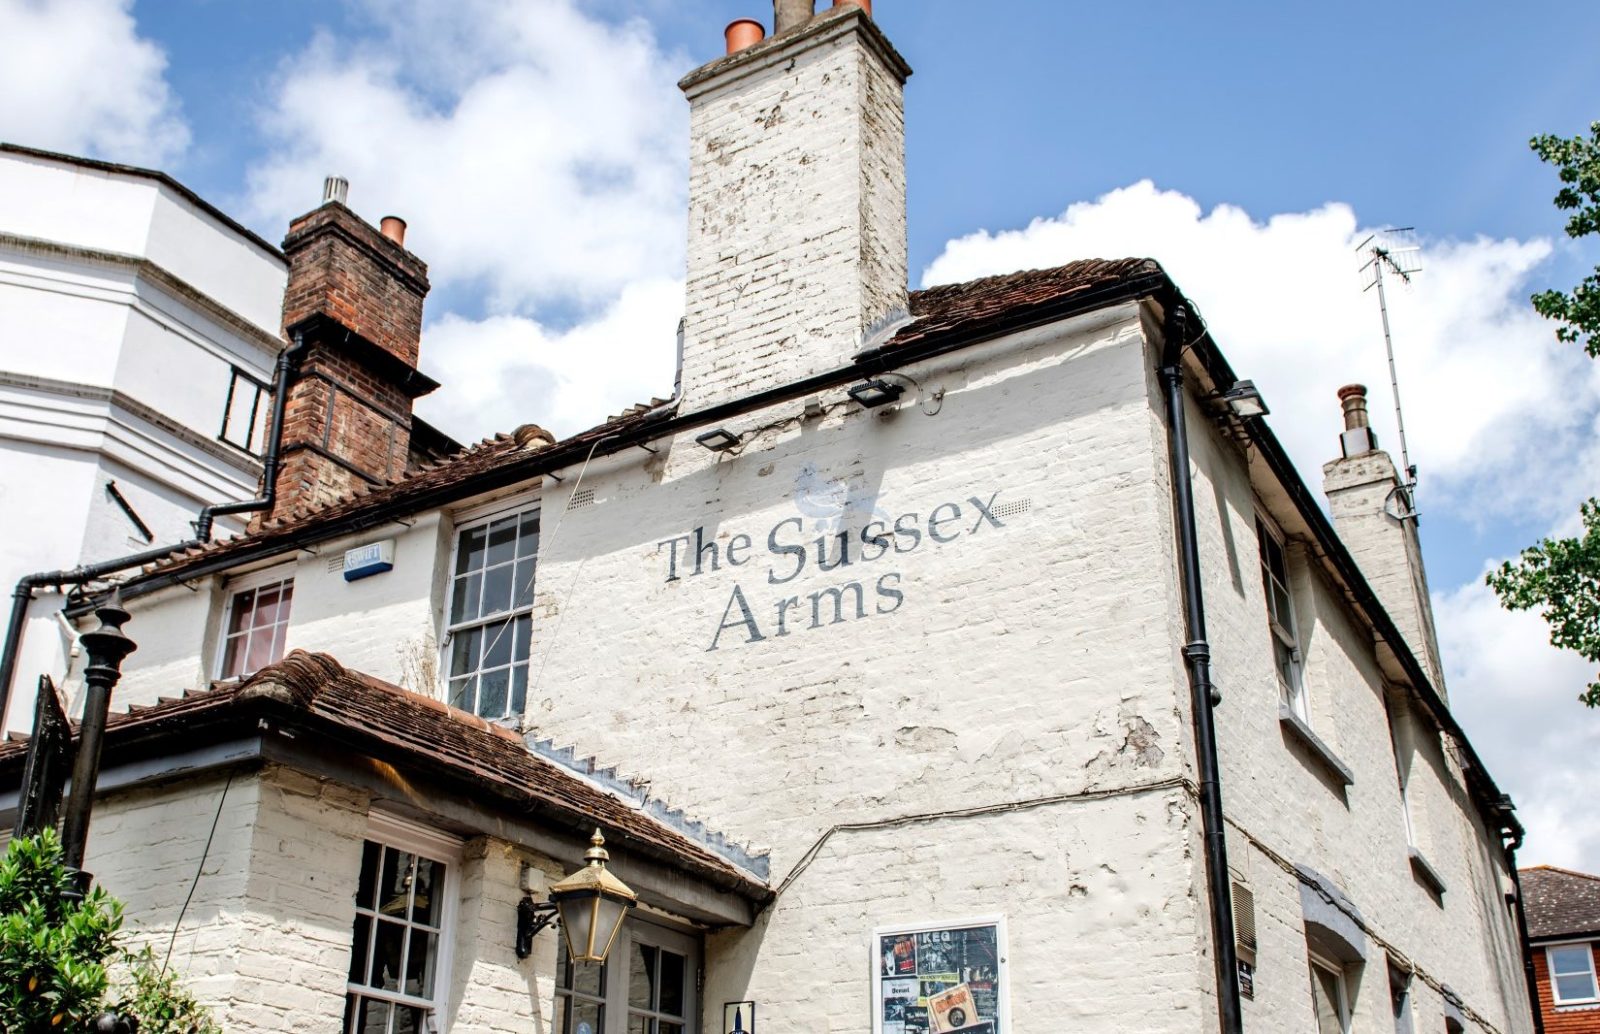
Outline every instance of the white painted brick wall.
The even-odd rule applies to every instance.
[[[873,323],[906,306],[907,264],[902,77],[887,64],[876,33],[858,10],[826,14],[813,27],[729,60],[713,78],[686,87],[691,102],[688,267],[683,379],[684,404],[692,410],[841,364]]]

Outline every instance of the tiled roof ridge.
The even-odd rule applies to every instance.
[[[1600,882],[1600,874],[1587,873],[1545,863],[1521,867],[1519,872],[1530,873],[1538,871],[1547,871],[1597,882]]]

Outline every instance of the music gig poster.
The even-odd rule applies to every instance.
[[[1005,958],[1003,920],[996,918],[918,927],[900,927],[876,931],[872,937],[875,960],[874,1027],[875,1034],[1003,1034]]]

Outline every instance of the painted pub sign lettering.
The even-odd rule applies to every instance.
[[[657,543],[657,554],[665,557],[665,581],[669,583],[730,569],[749,576],[733,584],[718,626],[712,632],[707,650],[762,642],[798,632],[894,612],[906,601],[899,570],[880,570],[925,547],[955,544],[1008,526],[997,513],[998,492],[939,503],[927,512],[911,511],[892,518],[879,514],[857,527],[834,528],[847,521],[816,522],[827,530],[814,536],[801,516],[790,517],[775,523],[761,540],[740,532],[722,541],[706,535],[704,527]],[[782,588],[809,571],[832,573],[848,580],[807,593],[785,594]]]

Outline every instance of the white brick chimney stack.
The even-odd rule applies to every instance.
[[[1341,435],[1341,457],[1324,465],[1324,489],[1337,532],[1353,556],[1374,592],[1440,693],[1447,701],[1429,592],[1421,551],[1417,519],[1391,456],[1380,449],[1368,421],[1365,386],[1349,384],[1338,391],[1346,427]]]
[[[843,2],[810,18],[783,3],[782,32],[701,67],[679,82],[691,105],[691,150],[687,279],[682,378],[683,405],[692,411],[845,363],[873,327],[906,311],[908,271],[902,86],[911,71],[860,5]]]

